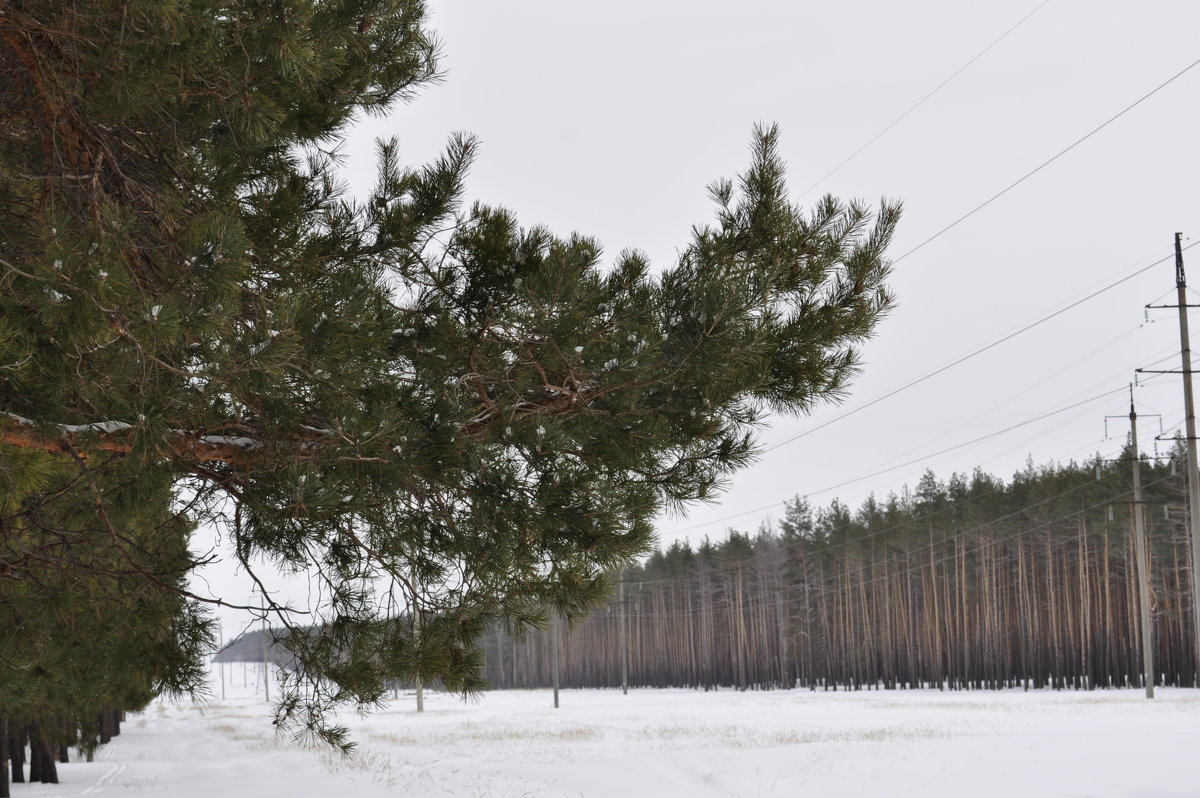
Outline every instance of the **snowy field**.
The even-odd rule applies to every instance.
[[[416,715],[411,693],[390,708],[351,722],[361,750],[352,758],[297,747],[275,736],[264,697],[229,685],[227,700],[214,699],[205,706],[160,702],[127,719],[120,737],[100,751],[96,762],[59,765],[60,785],[13,785],[13,796],[52,796],[162,794],[183,798],[379,796],[656,796],[923,796],[927,798],[1058,796],[1200,797],[1200,691],[1167,689],[1149,703],[1139,691],[1055,692],[696,692],[679,690],[563,691],[559,710],[553,710],[550,691],[497,692],[469,705],[445,694],[426,694],[426,713]]]

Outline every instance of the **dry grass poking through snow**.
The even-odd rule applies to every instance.
[[[391,789],[411,781],[424,781],[427,776],[428,767],[401,766],[391,756],[360,748],[348,756],[325,748],[320,751],[320,760],[325,769],[331,774],[362,773],[368,775],[372,781]]]
[[[235,725],[231,723],[215,723],[208,726],[209,730],[226,736],[235,741],[256,744],[255,750],[264,750],[269,747],[285,747],[280,745],[270,746],[273,741],[271,737],[245,725]]]
[[[829,743],[882,742],[925,739],[946,739],[946,731],[927,726],[900,725],[847,729],[784,728],[780,729],[764,729],[746,725],[689,723],[651,726],[640,730],[638,736],[647,740],[668,742],[671,749],[740,749]]]
[[[270,724],[270,706],[259,696],[189,708],[156,706],[130,727],[147,735],[177,723],[191,735],[198,731],[195,712],[202,712],[206,747],[261,773],[265,784],[288,783],[292,798],[350,793],[358,798],[445,798],[507,798],[653,795],[657,798],[760,798],[766,796],[919,794],[929,798],[1089,795],[1099,798],[1128,798],[1133,795],[1194,795],[1200,772],[1190,751],[1200,734],[1200,691],[1174,689],[1149,703],[1136,691],[1001,693],[874,692],[825,694],[806,691],[700,693],[686,690],[564,691],[561,710],[552,709],[549,691],[504,691],[467,703],[447,694],[426,694],[427,713],[416,714],[410,696],[365,717],[345,717],[360,747],[349,758],[315,745],[304,751]],[[135,779],[162,778],[161,791],[179,798],[205,798],[220,790],[197,783],[191,792],[172,781],[176,768],[135,774],[131,766],[127,790],[151,789]],[[1128,761],[1142,756],[1158,762],[1151,775],[1130,782]],[[141,754],[122,748],[122,759],[139,762]],[[152,736],[156,740],[174,740],[170,733]]]
[[[603,733],[594,727],[576,726],[561,728],[534,728],[500,724],[463,723],[446,730],[427,732],[369,732],[370,739],[399,746],[466,745],[477,743],[578,743],[598,741],[603,738]]]

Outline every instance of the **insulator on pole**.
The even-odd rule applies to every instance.
[[[1115,521],[1114,514],[1114,509],[1110,504],[1107,509],[1108,511],[1108,521],[1111,522]]]
[[[1101,461],[1097,460],[1095,472],[1096,479],[1099,483],[1102,479]]]

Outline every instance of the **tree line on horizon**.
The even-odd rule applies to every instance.
[[[979,470],[940,481],[928,470],[913,490],[881,500],[870,496],[856,511],[837,501],[816,509],[800,497],[789,503],[779,524],[748,533],[731,529],[722,541],[677,542],[624,572],[624,604],[619,595],[581,622],[514,636],[497,627],[485,638],[486,676],[492,688],[543,687],[552,683],[552,635],[559,635],[562,687],[613,687],[622,685],[621,651],[627,651],[627,680],[630,687],[871,689],[876,688],[1099,688],[1143,685],[1139,611],[1132,529],[1130,448],[1120,458],[1026,467],[1006,482]],[[1192,629],[1191,558],[1186,523],[1184,470],[1168,460],[1144,458],[1141,464],[1150,561],[1156,684],[1194,686],[1197,678]]]

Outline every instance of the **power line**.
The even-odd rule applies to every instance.
[[[826,551],[832,551],[846,547],[869,540],[872,535],[883,535],[933,518],[944,513],[957,509],[961,509],[996,493],[1002,489],[1007,489],[1008,485],[1002,483],[996,487],[970,496],[955,503],[948,504],[923,515],[919,515],[883,529],[856,537],[843,540],[828,546]],[[955,537],[983,529],[992,524],[1009,519],[1024,512],[1061,499],[1087,487],[1085,483],[1046,498],[1001,517],[972,528],[955,533]],[[686,581],[699,578],[693,575],[687,575],[678,577],[667,577],[649,580],[629,580],[651,584]],[[1117,393],[1123,393],[1129,386],[1121,386],[1089,400],[1085,400],[1069,407],[1061,408],[1059,412],[1075,408],[1099,398]],[[1119,494],[1115,499],[1108,499],[1062,516],[1058,520],[1075,515],[1080,512],[1122,499],[1128,492]],[[1093,443],[1089,443],[1059,457],[1072,457],[1084,449],[1092,447]],[[1166,481],[1170,477],[1164,477],[1146,486],[1157,485]],[[780,504],[787,504],[783,501],[762,509],[769,509]],[[1054,414],[1050,413],[1040,417],[1044,418]],[[1031,419],[1028,424],[1041,419]],[[1155,375],[1155,380],[1164,375]],[[707,523],[720,523],[715,521]]]
[[[947,504],[940,508],[878,530],[826,544],[823,550],[826,554],[883,537],[891,533],[955,510],[992,495],[1010,486],[1002,484],[996,488]],[[1041,507],[1051,506],[1094,485],[1091,480],[1086,480],[1070,488],[974,526],[955,531],[938,543],[961,538],[970,539],[977,533]],[[1082,513],[1124,500],[1132,492],[1124,491],[1118,494],[1067,512],[1049,519],[1042,519],[1044,523],[1052,523],[1074,517]],[[648,579],[624,579],[630,583],[649,584],[674,584],[700,581],[704,577],[696,574],[684,574],[679,576]],[[1012,533],[993,537],[992,542],[1006,542],[1027,533],[1029,529],[1019,529]],[[937,545],[932,542],[909,551],[909,555],[927,552],[933,553]],[[1175,477],[1164,476],[1143,486],[1149,488],[1165,483]],[[785,551],[798,551],[805,543],[799,542],[784,547]],[[950,554],[934,562],[943,563],[957,555]],[[787,595],[798,588],[782,590],[781,595]],[[741,561],[749,563],[753,556]],[[913,572],[909,568],[902,572]]]
[[[1125,381],[1134,366],[1128,365],[1123,367],[1113,375],[1102,379],[1095,382],[1063,400],[1064,402],[1077,400],[1080,396],[1090,393],[1115,380],[1120,381]],[[977,464],[983,466],[996,460],[1006,456],[1039,438],[1039,433],[1032,438],[1023,440],[1010,448],[993,456],[989,459]],[[1090,410],[1084,412],[1071,417],[1062,422],[1063,427],[1088,414]],[[883,489],[895,486],[896,480],[875,487],[876,492],[882,493]],[[1064,412],[1072,407],[1078,407],[1086,404],[1089,400],[1083,400],[1069,407],[1063,407],[1053,412]],[[1112,389],[1111,394],[1122,394],[1128,387],[1128,383],[1123,383],[1120,388]],[[950,458],[943,458],[942,460],[929,464],[927,468],[935,468]],[[1169,346],[1165,351],[1175,348],[1175,356],[1178,356],[1177,347]],[[1150,380],[1143,380],[1141,385],[1148,385]],[[933,457],[941,453],[936,453],[928,456]],[[1154,375],[1160,377],[1166,375]]]
[[[1170,258],[1167,256],[1071,304],[1009,334],[994,342],[869,402],[802,433],[762,450],[766,453],[798,440],[940,374],[1021,334],[1135,277]],[[895,265],[975,214],[1061,157],[1200,64],[1200,59],[1197,59],[1107,120],[1008,186],[900,256],[891,262]],[[1022,22],[1038,10],[1039,6],[1020,21]],[[1190,249],[1194,244],[1187,245],[1184,250]]]
[[[1033,391],[1051,381],[1061,376],[1076,366],[1141,329],[1141,324],[1131,328],[1104,344],[1064,366],[1055,368],[1053,373],[1038,382],[1023,389],[956,426],[898,455],[881,466],[886,466],[921,449],[925,445],[941,440],[970,425],[982,418],[1012,403],[1017,399]]]
[[[954,531],[939,541],[923,545],[905,552],[911,557],[935,552],[938,546],[950,541],[965,540],[978,546],[986,542],[991,545],[1010,542],[1035,531],[1031,528],[1018,528],[1007,533],[995,534],[987,538],[975,535],[1003,522],[1019,517],[1028,511],[1077,493],[1090,487],[1090,483],[1084,482],[1056,495],[969,528]],[[863,560],[854,563],[862,581],[857,585],[864,589],[886,583],[887,579],[921,573],[928,564],[943,565],[955,561],[960,555],[956,552],[950,552],[934,559],[925,560],[919,565],[890,569],[890,575],[861,577],[874,564]],[[1132,496],[1132,491],[1125,491],[1116,495],[1042,520],[1043,524],[1054,524],[1109,505],[1121,503]],[[813,582],[807,582],[776,590],[773,595],[785,599],[816,587],[825,590],[838,578],[832,574],[827,574]],[[694,574],[685,574],[675,577],[662,577],[654,579],[627,579],[629,583],[643,585],[673,585],[700,582],[703,578]],[[826,545],[822,553],[834,552],[870,540],[871,535],[866,535]],[[659,613],[633,613],[628,617],[694,617],[699,610]],[[708,605],[708,611],[731,608],[734,604],[728,598]],[[911,525],[920,519],[914,520],[879,531],[878,536]],[[1148,489],[1168,482],[1173,477],[1164,477],[1142,486]],[[754,559],[752,555],[739,561],[746,564]],[[799,549],[802,543],[784,549]]]
[[[1075,403],[1067,407],[1063,407],[997,432],[991,433],[973,441],[917,458],[906,465],[911,465],[965,446],[1038,421],[1056,414],[1077,408],[1111,395],[1126,392],[1128,385],[1123,385],[1119,387]],[[710,521],[700,523],[672,531],[676,535],[750,515],[775,509],[786,504],[790,500],[780,500],[768,505]],[[890,468],[885,468],[873,474],[858,477],[836,485],[805,493],[805,497],[817,495],[892,470],[903,466],[895,466]],[[1092,446],[1096,442],[1091,442],[1070,452],[1066,456],[1072,456]],[[1165,376],[1161,374],[1142,380],[1141,385],[1145,386]],[[1084,390],[1089,390],[1109,381],[1106,378]],[[1127,373],[1130,368],[1124,368],[1121,373]]]
[[[1148,271],[1172,257],[1168,255],[1016,330],[947,364],[832,419],[762,450],[767,453],[799,440],[941,374],[1063,314],[1068,311]],[[1036,174],[1123,116],[1176,80],[1200,64],[1197,59],[1059,152],[893,261],[898,263],[938,238]],[[776,508],[785,502],[776,502],[761,507],[676,531],[684,532]],[[1038,6],[1026,18],[1042,7]],[[1184,248],[1190,250],[1194,243]],[[1035,419],[1024,423],[1034,423]]]
[[[801,193],[800,199],[807,195],[878,140],[920,107],[1014,31],[1043,7],[1051,1],[1045,0],[989,44],[929,92],[832,169]]]
[[[806,495],[815,495],[833,490],[922,462],[978,443],[1060,414],[1125,391],[1127,386],[1121,386],[1065,407],[1023,421],[1005,428],[947,448],[895,465],[818,490]]]
[[[938,238],[1033,176],[1124,115],[1195,67],[1200,64],[1200,59],[1197,59],[1107,120],[1032,170],[917,245],[892,261],[893,265],[900,262]]]
[[[1072,404],[1023,421],[1005,428],[909,461],[850,479],[840,483],[805,493],[806,497],[816,495],[859,482],[957,450],[1029,425],[1125,391],[1127,386],[1109,390]],[[785,504],[787,500],[781,500],[768,505],[673,531],[676,534],[683,533],[776,508]]]
[[[976,439],[916,458],[903,464],[883,468],[866,475],[860,476],[835,485],[808,492],[805,496],[813,496],[823,493],[938,456],[1028,425],[1063,412],[1078,408],[1105,397],[1124,392],[1128,386],[1123,384],[1119,387],[1057,409],[999,431],[987,434]],[[709,521],[699,523],[670,531],[674,536],[748,516],[776,509],[787,504],[788,500],[780,500],[770,504]],[[1073,399],[1081,394],[1094,389],[1116,377],[1110,377],[1099,381],[1079,392],[1069,399]],[[1165,376],[1160,373],[1140,381],[1145,386]],[[1069,457],[1094,444],[1090,443],[1069,453]],[[1123,367],[1117,377],[1127,374],[1132,367]],[[1160,361],[1155,359],[1151,365]],[[1145,361],[1139,357],[1139,362]],[[1169,354],[1165,358],[1173,356]]]
[[[1168,255],[1079,299],[949,363],[838,416],[762,450],[763,454],[770,452],[808,436],[929,380],[1014,338],[1049,321],[1078,306],[1085,303],[1173,258],[1173,255]],[[1199,240],[1183,249],[1186,250],[1200,244]]]

